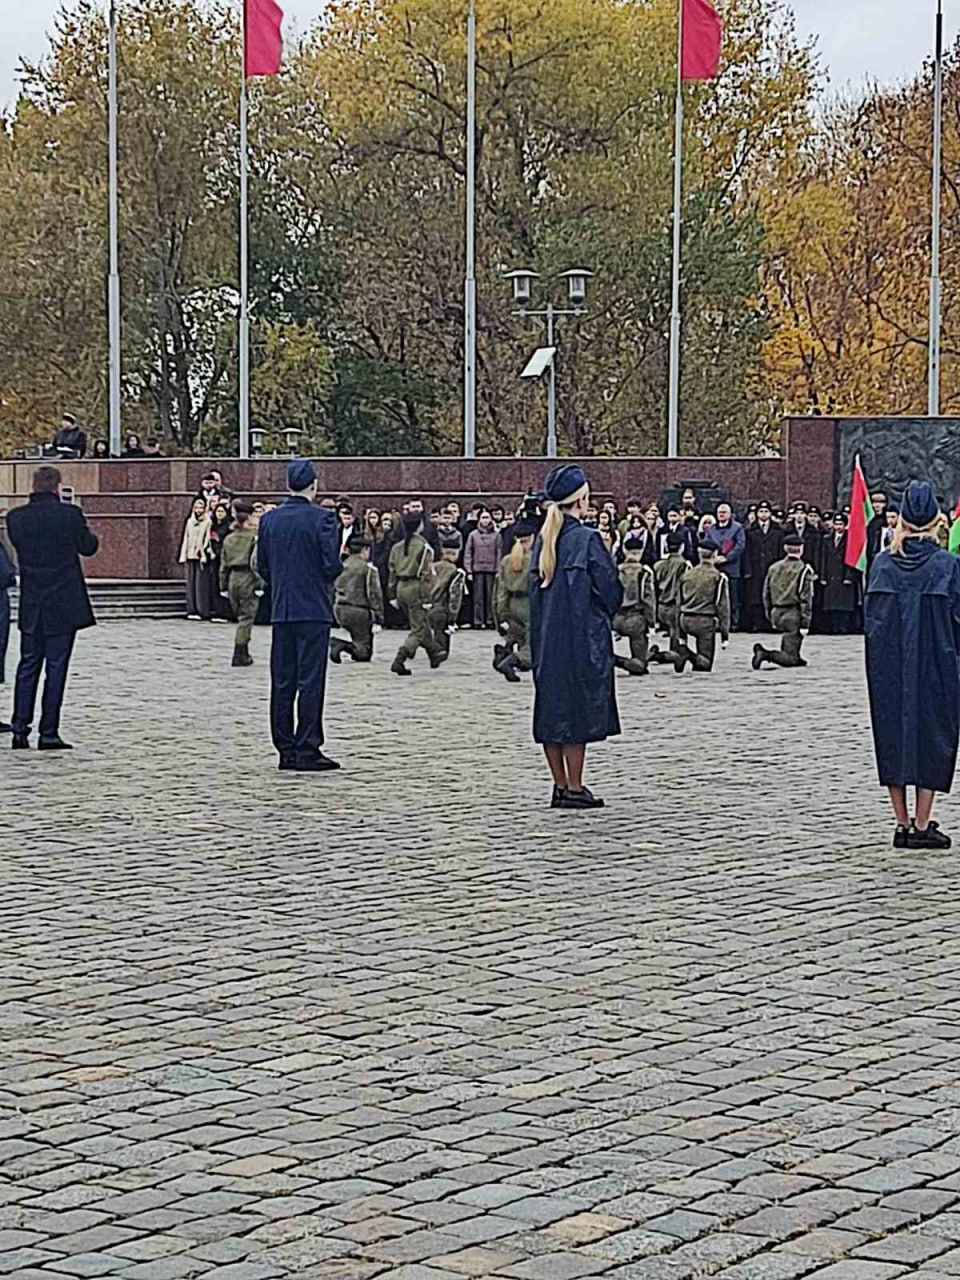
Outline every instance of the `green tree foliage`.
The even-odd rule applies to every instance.
[[[253,327],[252,419],[270,431],[298,425],[315,448],[345,452],[456,452],[462,433],[463,297],[465,194],[465,9],[463,0],[338,0],[297,49],[288,49],[283,75],[251,85],[251,302]],[[560,322],[559,427],[562,448],[581,453],[660,452],[665,438],[669,318],[676,4],[671,0],[478,0],[478,443],[483,452],[540,452],[545,430],[543,391],[517,379],[540,332],[512,313],[502,272],[523,264],[543,273],[542,299],[564,300],[558,272],[579,265],[597,272],[588,317]],[[124,0],[120,26],[121,273],[123,282],[125,426],[162,432],[186,448],[235,435],[237,414],[237,178],[239,55],[236,14],[220,0]],[[724,73],[716,83],[687,87],[682,441],[690,451],[750,451],[770,440],[775,425],[761,365],[773,326],[761,278],[768,250],[762,195],[808,146],[813,66],[772,0],[727,0]],[[27,73],[24,97],[0,134],[0,174],[7,194],[0,208],[0,423],[48,423],[67,402],[103,429],[106,401],[106,31],[90,0],[79,0],[57,28],[48,60]]]

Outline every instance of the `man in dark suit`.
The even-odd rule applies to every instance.
[[[0,686],[5,682],[5,662],[9,638],[10,620],[10,609],[9,590],[16,585],[16,571],[2,543],[0,543]],[[8,723],[0,721],[0,733],[12,732],[12,726]]]
[[[743,604],[745,609],[747,629],[753,632],[765,632],[772,629],[764,608],[764,591],[767,575],[771,567],[782,558],[783,531],[773,522],[770,502],[762,501],[757,508],[757,521],[746,531],[746,549],[744,560]]]
[[[332,584],[342,571],[337,513],[316,506],[317,476],[311,461],[297,458],[288,467],[288,498],[261,519],[258,532],[257,569],[271,597],[273,626],[271,654],[271,729],[273,742],[280,756],[279,769],[316,773],[340,767],[322,753],[324,738],[322,723],[330,633],[334,621],[331,604]],[[294,729],[294,702],[297,706],[297,723]]]
[[[11,510],[7,517],[7,531],[18,558],[20,576],[19,629],[21,634],[20,657],[15,683],[12,748],[27,749],[41,672],[46,668],[38,742],[39,750],[72,749],[60,738],[60,717],[69,665],[77,631],[95,625],[79,558],[96,554],[99,544],[78,507],[60,502],[61,473],[53,466],[42,466],[35,471],[29,504]]]

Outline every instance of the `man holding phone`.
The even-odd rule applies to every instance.
[[[12,749],[27,749],[41,673],[46,669],[38,745],[40,750],[72,750],[60,737],[60,717],[70,660],[77,631],[95,625],[79,557],[95,555],[99,545],[97,536],[89,529],[80,507],[61,502],[62,474],[53,466],[40,466],[34,474],[32,494],[27,505],[12,509],[7,515],[7,532],[17,555],[20,576],[19,627],[22,639],[14,693]]]

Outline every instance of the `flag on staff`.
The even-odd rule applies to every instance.
[[[283,12],[274,0],[244,0],[244,72],[246,76],[265,76],[278,74],[281,62],[282,42],[281,26],[283,18]]]
[[[705,0],[682,0],[682,34],[681,79],[692,81],[703,81],[718,77],[722,37],[722,20],[716,10]]]
[[[949,534],[948,548],[951,553],[955,555],[960,555],[960,499],[958,502],[953,514]]]
[[[859,453],[854,460],[851,500],[851,510],[848,530],[845,563],[848,567],[855,568],[865,574],[867,566],[867,534],[870,523],[875,517],[860,459]]]

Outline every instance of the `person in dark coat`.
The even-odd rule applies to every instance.
[[[5,662],[9,638],[10,622],[10,607],[9,590],[16,585],[16,574],[14,566],[8,555],[4,546],[0,542],[0,684],[5,683]],[[0,733],[8,733],[12,731],[12,725],[0,720]]]
[[[887,504],[887,497],[884,491],[876,490],[869,496],[874,513],[873,517],[867,527],[867,567],[868,573],[874,559],[883,549],[883,536],[887,526],[886,514]]]
[[[529,587],[532,662],[536,690],[533,731],[535,740],[543,747],[554,782],[552,808],[591,809],[604,806],[582,783],[586,744],[621,733],[615,694],[612,619],[622,604],[623,592],[617,570],[598,533],[581,523],[589,504],[589,486],[583,470],[571,463],[554,468],[545,481],[546,517],[532,553]]]
[[[271,595],[272,626],[270,727],[281,770],[317,772],[340,768],[321,751],[324,741],[323,714],[330,632],[333,623],[332,586],[342,569],[336,513],[313,505],[317,490],[317,474],[310,460],[296,459],[288,466],[288,496],[279,507],[263,515],[258,530],[257,570]],[[294,729],[294,703],[298,720]]]
[[[87,448],[87,434],[78,426],[75,416],[71,413],[63,413],[61,426],[55,434],[52,441],[52,446],[57,456],[67,459],[84,459]]]
[[[20,656],[15,682],[12,748],[27,750],[41,672],[45,670],[38,748],[42,750],[68,750],[72,747],[60,738],[60,719],[70,660],[78,631],[95,625],[79,557],[93,556],[99,548],[98,537],[90,530],[80,508],[60,501],[62,474],[53,466],[40,466],[33,475],[33,490],[28,504],[9,511],[6,530],[18,558],[20,581],[18,624],[21,635]]]
[[[880,784],[888,788],[897,823],[893,847],[916,849],[948,849],[951,841],[930,818],[935,793],[952,790],[960,732],[960,559],[939,548],[938,538],[942,520],[933,488],[928,482],[911,481],[903,501],[897,531],[890,550],[878,554],[870,571],[865,604],[866,664],[873,731]],[[916,786],[916,814],[911,823],[907,805],[906,787]]]
[[[772,509],[768,501],[758,503],[755,522],[746,530],[746,547],[743,562],[743,589],[742,602],[747,630],[754,632],[766,632],[772,629],[764,609],[764,588],[769,569],[783,557],[783,530],[772,521]]]
[[[858,571],[846,565],[847,537],[847,518],[842,512],[834,517],[832,532],[825,532],[821,541],[821,558],[819,573],[822,589],[820,601],[825,630],[828,635],[849,634],[853,632],[858,599]]]

